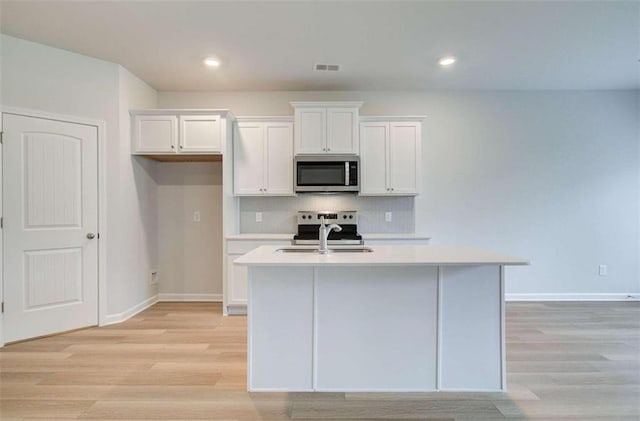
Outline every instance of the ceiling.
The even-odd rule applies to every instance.
[[[1,33],[121,64],[159,91],[208,90],[414,90],[437,89],[640,89],[640,2],[483,1],[403,2],[394,1],[362,2],[296,1],[292,2],[148,1],[3,1],[1,5]],[[459,60],[451,69],[440,68],[435,61],[444,54],[455,54]],[[314,63],[340,64],[343,70],[333,73],[313,72]],[[202,58],[214,54],[224,62],[217,70],[204,68]]]

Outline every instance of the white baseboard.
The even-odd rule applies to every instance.
[[[179,293],[159,293],[158,296],[158,301],[167,301],[190,302],[222,302],[222,294],[201,294]]]
[[[106,315],[105,322],[100,325],[103,326],[118,323],[125,321],[139,313],[145,310],[153,305],[158,302],[158,297],[159,296],[155,295],[133,306],[127,310],[123,312],[109,315]]]
[[[507,293],[505,296],[506,301],[640,301],[640,293],[559,293],[555,294],[547,293],[519,294],[511,294]]]

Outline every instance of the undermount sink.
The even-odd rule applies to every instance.
[[[364,253],[373,252],[373,249],[366,247],[348,247],[343,248],[329,248],[328,251],[330,253]],[[304,248],[288,247],[286,248],[280,248],[275,250],[276,252],[281,253],[314,253],[321,254],[317,248]]]

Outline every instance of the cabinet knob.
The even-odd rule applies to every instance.
[[[89,239],[90,239],[90,240],[95,238],[95,234],[90,232],[88,234],[87,232],[86,238]]]
[[[171,149],[174,149],[176,147],[173,145],[171,145]]]
[[[182,149],[183,149],[183,145],[180,145],[179,148]]]

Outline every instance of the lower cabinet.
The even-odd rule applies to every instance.
[[[233,315],[246,314],[247,310],[247,271],[246,267],[235,265],[233,261],[244,254],[262,245],[274,245],[291,246],[291,240],[277,240],[273,239],[267,240],[261,240],[253,239],[245,240],[227,239],[226,249],[223,294],[223,311],[224,315]]]

